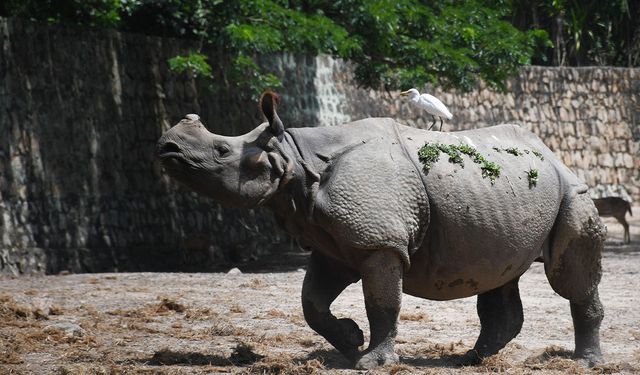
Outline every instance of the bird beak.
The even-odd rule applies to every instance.
[[[405,96],[409,94],[409,90],[405,91],[404,91],[400,93],[401,96]]]

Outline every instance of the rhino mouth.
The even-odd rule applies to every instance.
[[[166,159],[175,158],[180,159],[184,158],[179,147],[176,143],[172,142],[167,142],[161,146],[157,151],[157,157],[164,161]]]
[[[172,142],[167,142],[159,147],[156,154],[162,165],[169,174],[176,178],[182,178],[180,175],[184,168],[189,166],[189,162],[176,143]]]

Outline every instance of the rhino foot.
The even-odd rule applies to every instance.
[[[364,337],[363,332],[353,320],[347,318],[337,319],[339,335],[336,336],[337,340],[331,343],[346,357],[350,360],[355,360],[359,354],[359,347],[364,345]]]
[[[356,323],[351,319],[347,318],[338,319],[338,323],[340,326],[341,330],[345,335],[346,339],[346,343],[357,348],[364,345],[364,337],[363,332]]]
[[[471,349],[464,354],[454,359],[454,365],[462,367],[463,366],[474,366],[479,364],[483,361],[476,349]]]
[[[574,358],[582,367],[586,368],[590,368],[595,366],[604,362],[602,355],[599,351],[594,353],[578,353],[574,354]]]
[[[394,364],[399,362],[399,356],[392,350],[374,350],[363,355],[356,363],[355,368],[361,370],[367,370],[382,366]]]

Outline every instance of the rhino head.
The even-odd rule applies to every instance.
[[[156,149],[157,156],[168,174],[194,191],[212,198],[227,207],[246,208],[258,206],[267,201],[292,177],[293,163],[282,150],[281,146],[284,136],[284,127],[276,111],[280,98],[275,92],[267,91],[260,97],[260,108],[267,122],[263,123],[247,134],[233,137],[217,135],[209,132],[201,122],[198,115],[190,114],[169,130],[159,139]]]

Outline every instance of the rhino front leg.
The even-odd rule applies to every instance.
[[[398,316],[401,305],[402,283],[403,264],[398,256],[390,251],[377,251],[364,261],[361,267],[365,305],[370,326],[371,335],[368,348],[356,364],[357,369],[369,369],[379,366],[398,362],[398,357],[394,350]]]
[[[302,303],[305,319],[311,328],[322,336],[347,358],[351,361],[355,361],[359,353],[358,348],[365,343],[363,333],[352,319],[337,319],[330,311],[330,305],[347,286],[359,280],[359,275],[354,271],[314,251],[310,258],[302,289]]]

